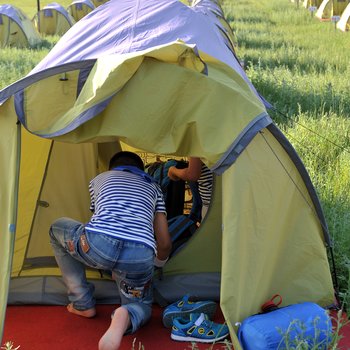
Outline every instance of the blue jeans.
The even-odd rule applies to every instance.
[[[134,332],[150,319],[153,298],[152,287],[152,279],[154,267],[154,252],[152,248],[136,242],[120,240],[107,235],[86,232],[83,224],[69,218],[60,218],[53,223],[50,229],[50,239],[57,262],[68,290],[68,298],[76,310],[85,310],[95,307],[95,300],[93,296],[94,285],[86,280],[85,266],[93,268],[112,271],[116,281],[121,300],[121,305],[128,310],[132,326],[127,333]]]

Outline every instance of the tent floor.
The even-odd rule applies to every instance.
[[[7,307],[2,347],[5,342],[12,341],[15,347],[20,345],[20,349],[31,350],[61,350],[65,349],[76,350],[96,350],[99,339],[104,334],[110,323],[110,316],[115,307],[112,305],[97,305],[97,316],[91,319],[87,319],[68,313],[64,306],[42,306],[34,305],[16,306],[12,305]],[[145,350],[182,350],[189,349],[190,343],[173,341],[170,337],[170,329],[165,328],[162,323],[162,308],[154,304],[151,321],[133,335],[124,336],[120,350],[143,349],[139,344],[143,345]],[[215,322],[223,322],[224,318],[219,310],[215,318]],[[208,349],[212,344],[198,344],[198,350],[204,350]],[[211,350],[223,350],[223,343],[214,346]]]
[[[110,315],[114,308],[112,305],[97,305],[97,316],[92,319],[87,319],[73,315],[67,312],[63,306],[50,306],[26,305],[24,306],[7,306],[3,340],[1,345],[8,341],[12,341],[15,347],[20,346],[20,349],[31,350],[60,350],[64,349],[77,350],[96,350],[99,339],[110,324]],[[184,350],[192,348],[190,343],[182,342],[177,342],[170,339],[170,330],[165,328],[162,324],[162,309],[155,305],[154,307],[151,321],[141,329],[133,335],[124,336],[120,350],[142,349],[147,350]],[[339,345],[339,349],[347,350],[350,349],[350,323],[342,329],[342,338]],[[223,350],[223,344],[218,344],[212,347],[210,344],[197,344],[199,350]],[[223,322],[223,316],[219,310],[215,317],[215,322]],[[145,348],[140,347],[141,343]]]

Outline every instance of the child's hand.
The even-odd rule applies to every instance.
[[[168,258],[164,259],[166,260],[161,260],[156,256],[154,260],[154,266],[160,268],[164,266],[168,260]]]
[[[175,173],[177,168],[175,166],[171,166],[168,171],[168,176],[171,180],[175,181],[179,181],[180,179]]]

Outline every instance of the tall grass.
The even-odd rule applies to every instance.
[[[349,292],[350,245],[350,62],[348,49],[350,48],[350,34],[336,30],[333,22],[320,22],[306,9],[287,0],[226,0],[223,5],[227,18],[235,33],[238,44],[236,51],[238,57],[245,62],[247,74],[257,89],[276,109],[278,113],[271,111],[271,116],[284,132],[296,149],[306,166],[320,198],[334,245],[334,252],[342,302],[349,305]]]
[[[317,118],[317,115],[300,112],[295,118],[294,124],[283,127],[287,136],[294,145],[307,168],[319,195],[326,217],[330,234],[334,245],[334,252],[339,285],[340,285],[340,296],[343,302],[348,306],[350,301],[348,293],[349,287],[350,251],[350,200],[349,196],[350,190],[350,140],[349,136],[350,130],[350,119],[334,114],[324,114]]]
[[[311,16],[307,9],[295,5],[287,0],[260,0],[238,0],[233,2],[225,1],[228,20],[234,29],[237,37],[238,43],[237,53],[245,62],[248,67],[248,74],[259,91],[267,100],[272,101],[278,109],[291,115],[297,114],[300,106],[303,111],[315,111],[319,113],[330,111],[350,115],[350,106],[348,102],[350,95],[350,80],[344,77],[350,76],[350,62],[346,48],[350,48],[350,35],[335,29],[334,23],[328,22],[321,22]]]
[[[54,38],[48,39],[52,41],[45,40],[37,47],[33,49],[2,48],[0,51],[0,89],[1,89],[12,83],[17,80],[21,79],[35,67],[39,61],[45,57],[54,44],[59,39],[56,37],[52,37]]]

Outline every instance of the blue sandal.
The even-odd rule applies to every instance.
[[[173,325],[171,333],[171,339],[178,341],[183,341],[208,343],[212,343],[225,339],[229,334],[229,330],[227,325],[215,323],[209,320],[208,316],[202,313],[200,314],[190,314],[188,318],[175,318],[173,321]]]
[[[182,299],[166,307],[163,313],[163,323],[165,327],[170,328],[172,327],[174,318],[183,317],[189,317],[189,314],[194,313],[203,313],[207,315],[211,320],[214,316],[217,308],[217,304],[213,301],[200,301],[194,302],[189,299],[189,295],[185,295]]]

